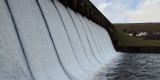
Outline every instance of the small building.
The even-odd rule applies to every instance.
[[[158,31],[156,32],[151,33],[154,35],[160,35],[160,31]]]
[[[132,36],[133,36],[133,33],[131,32],[126,32],[125,34]]]
[[[138,37],[147,36],[148,33],[146,32],[141,32],[135,35]]]

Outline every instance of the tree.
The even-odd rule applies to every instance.
[[[127,29],[123,29],[123,33],[126,33],[127,31]]]
[[[133,36],[136,36],[137,32],[133,30]]]

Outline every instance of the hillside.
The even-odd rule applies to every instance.
[[[154,43],[150,41],[148,41],[135,37],[124,34],[123,32],[118,31],[116,32],[115,33],[115,34],[117,38],[118,42],[118,46],[160,46],[159,44]]]
[[[133,31],[140,32],[140,31],[153,32],[160,31],[160,23],[128,23],[124,24],[114,24],[114,25],[116,28],[116,30],[121,31],[123,31],[125,29],[128,31],[135,30]]]

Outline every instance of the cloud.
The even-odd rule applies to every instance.
[[[94,5],[113,23],[133,23],[137,22],[135,23],[142,22],[160,22],[160,0],[127,0],[129,1],[123,0],[91,0]]]
[[[128,21],[131,22],[160,22],[160,4],[160,0],[148,0],[144,1],[144,2],[139,4],[137,9],[135,10],[131,10],[126,13],[130,16],[129,17]],[[159,19],[157,19],[158,17]]]
[[[89,0],[96,6],[97,6],[102,3],[106,3],[106,0]]]
[[[111,6],[113,4],[110,2],[108,3],[102,3],[97,7],[102,13],[104,10],[107,6]]]

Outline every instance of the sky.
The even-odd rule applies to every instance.
[[[107,19],[108,19],[113,23],[137,23],[154,22],[160,22],[160,0],[89,0],[107,17]]]

